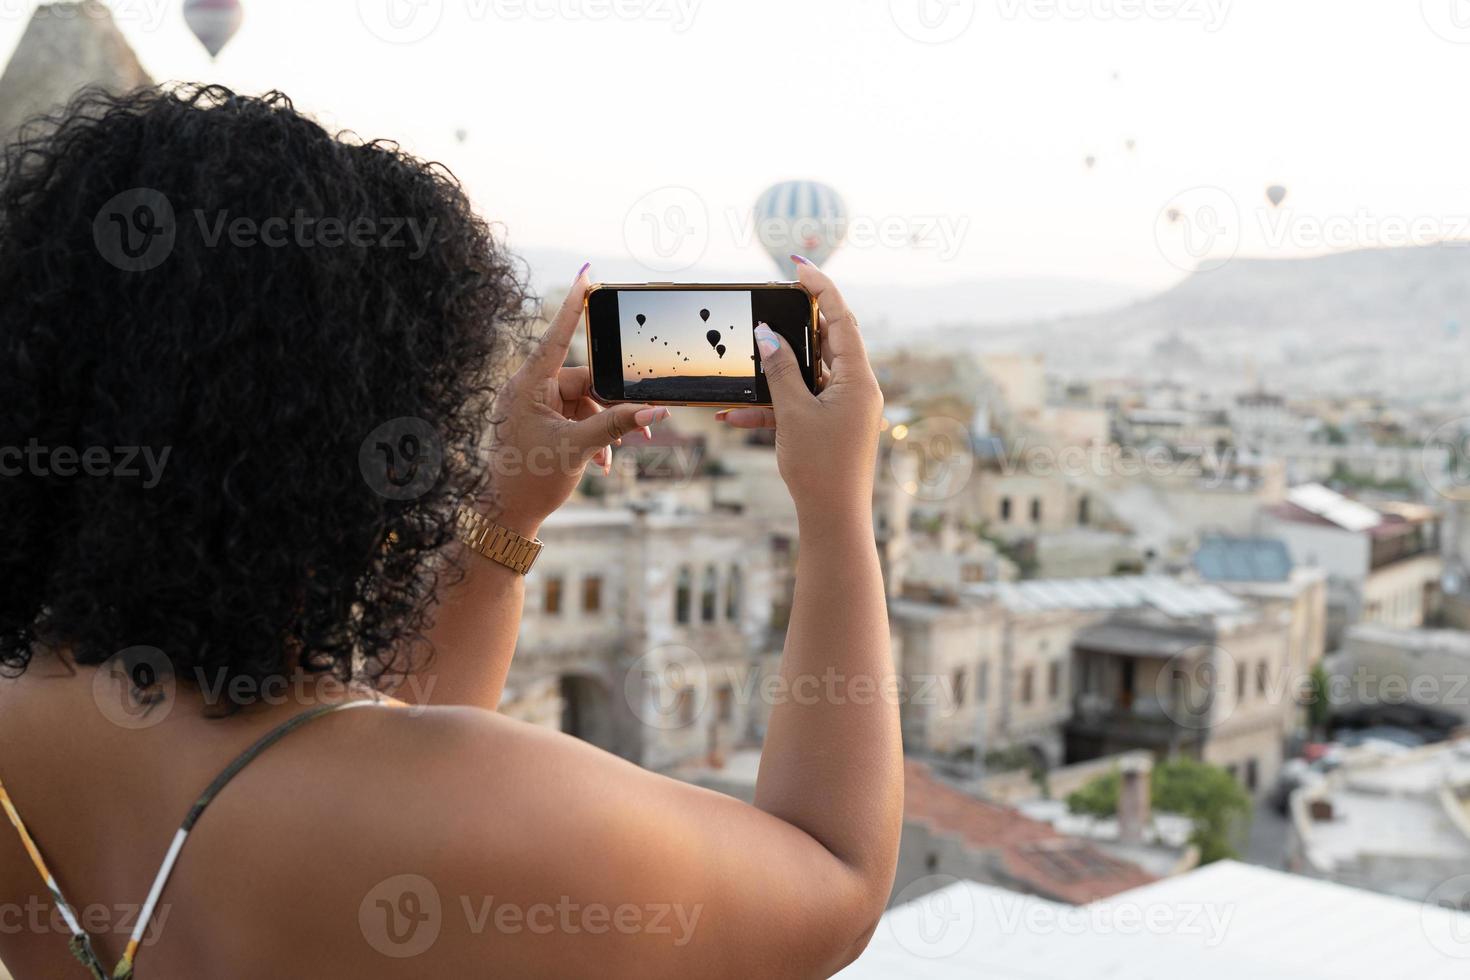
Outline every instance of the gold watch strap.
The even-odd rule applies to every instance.
[[[477,512],[462,506],[457,513],[457,529],[460,540],[470,548],[484,557],[507,567],[523,575],[528,573],[544,545],[538,540],[528,539],[488,520]]]

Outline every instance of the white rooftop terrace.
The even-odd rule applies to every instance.
[[[1226,860],[1080,908],[962,880],[887,912],[866,953],[837,976],[846,980],[1238,980],[1461,980],[1470,974],[1470,914]]]

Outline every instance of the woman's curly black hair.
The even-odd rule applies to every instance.
[[[248,98],[217,86],[187,86],[117,95],[85,91],[60,114],[27,126],[0,162],[0,428],[0,669],[24,672],[38,643],[67,651],[78,664],[98,664],[127,647],[162,649],[181,677],[270,682],[296,668],[373,683],[411,668],[424,644],[432,595],[455,566],[442,560],[458,504],[487,492],[476,450],[487,427],[497,367],[529,309],[523,274],[448,172],[383,143],[333,136],[277,93]]]

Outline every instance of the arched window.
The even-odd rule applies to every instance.
[[[701,593],[701,618],[703,622],[710,623],[716,621],[718,609],[718,574],[715,566],[708,566],[705,571],[703,585]]]
[[[727,620],[733,622],[738,621],[741,615],[743,603],[743,588],[742,573],[739,565],[731,565],[726,588],[726,602],[725,615]]]
[[[1010,497],[1006,496],[1001,498],[1000,503],[1000,520],[1007,523],[1011,520],[1012,508],[1012,502]]]
[[[675,598],[675,618],[677,623],[686,624],[691,621],[692,601],[692,573],[688,566],[682,566],[679,570],[677,580]]]
[[[1090,522],[1090,500],[1086,495],[1080,498],[1078,505],[1078,525],[1087,526]]]

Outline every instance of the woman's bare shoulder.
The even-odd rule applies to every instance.
[[[514,976],[717,976],[762,969],[823,976],[857,934],[841,923],[852,881],[821,847],[783,821],[738,801],[649,772],[563,734],[474,708],[386,708],[351,712],[320,727],[297,748],[242,778],[237,792],[221,797],[213,835],[201,820],[199,847],[181,867],[180,894],[237,895],[236,908],[262,908],[283,969],[319,962],[323,949],[335,950],[329,970],[368,976],[466,975],[486,970]],[[217,942],[254,944],[236,925],[225,927]],[[240,946],[236,954],[259,968],[261,951]],[[248,835],[257,853],[244,856],[239,835]],[[811,888],[827,897],[814,904]]]

